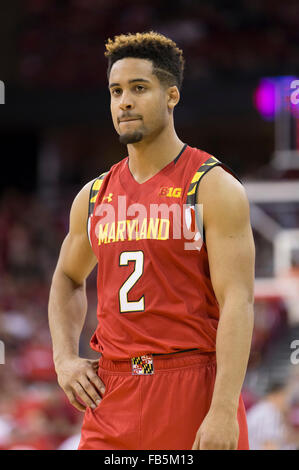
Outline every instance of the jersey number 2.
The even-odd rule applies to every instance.
[[[144,295],[137,301],[129,301],[127,296],[129,292],[143,274],[144,262],[144,255],[143,251],[131,251],[127,252],[123,252],[120,254],[120,258],[119,262],[120,266],[127,266],[130,261],[135,261],[135,269],[122,286],[119,291],[119,297],[120,313],[144,311]]]

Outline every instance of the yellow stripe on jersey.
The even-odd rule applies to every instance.
[[[91,201],[89,202],[94,203],[96,201],[97,195],[97,194],[89,200]]]
[[[196,172],[191,182],[191,184],[196,182],[200,179],[201,175],[205,172],[204,171],[200,171],[202,172]]]
[[[195,201],[193,201],[193,198],[188,197],[188,196],[192,196],[195,195],[198,184],[203,175],[213,166],[220,164],[219,160],[218,160],[213,156],[212,156],[205,162],[204,162],[194,175],[191,181],[187,195],[187,203],[188,204],[194,205]]]
[[[212,156],[202,165],[212,165],[216,162],[218,162],[220,161],[213,156]]]
[[[109,172],[106,172],[102,174],[93,182],[90,192],[89,205],[89,216],[92,214],[94,207],[98,194],[103,182],[105,175]]]
[[[99,190],[103,182],[103,180],[97,179],[94,183],[92,187],[92,190]]]
[[[199,180],[201,172],[200,174],[200,172],[196,172],[191,182],[191,184],[197,182]]]
[[[196,187],[198,186],[194,185],[192,189],[187,193],[187,196],[189,196],[195,193]]]

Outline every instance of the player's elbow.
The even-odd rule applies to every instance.
[[[220,311],[227,310],[234,310],[249,311],[253,309],[254,299],[254,286],[253,282],[248,284],[245,286],[235,285],[227,289],[223,292],[219,292],[217,296],[217,300],[219,305]]]
[[[84,287],[85,283],[85,280],[79,279],[71,273],[68,273],[63,267],[59,262],[53,274],[51,286],[52,288],[65,286],[66,284],[74,289],[80,288]]]

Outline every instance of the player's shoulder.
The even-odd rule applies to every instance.
[[[237,177],[230,171],[221,163],[215,165],[207,172],[202,180],[201,184],[201,188],[206,187],[207,190],[210,189],[214,191],[217,190],[228,191],[233,188],[237,188],[241,189],[243,186],[239,178]]]
[[[75,196],[72,203],[70,213],[70,227],[74,230],[79,232],[83,232],[85,228],[85,224],[88,217],[88,211],[90,195],[93,185],[96,180],[96,177],[86,183],[79,191]]]
[[[84,185],[78,193],[75,199],[83,200],[88,199],[93,189],[94,190],[98,190],[99,187],[102,182],[111,175],[118,171],[121,166],[126,159],[124,157],[124,159],[111,166],[108,170],[101,172],[95,177]]]
[[[219,159],[218,159],[213,155],[202,149],[188,145],[189,155],[189,159],[193,161],[194,163],[199,165],[199,166],[205,163],[215,162],[219,162]]]
[[[91,180],[86,183],[78,192],[75,196],[72,203],[70,213],[70,227],[74,230],[80,232],[84,231],[87,223],[95,200],[99,190],[105,178],[117,171],[119,167],[125,159],[124,159],[119,162],[111,166],[109,170],[101,172]]]
[[[72,205],[71,209],[71,213],[77,213],[85,216],[86,211],[88,214],[88,206],[90,198],[92,191],[96,189],[101,181],[102,181],[109,172],[110,171],[108,171],[101,173],[97,176],[91,180],[86,183],[79,191],[75,196]]]
[[[215,200],[232,200],[232,201],[236,198],[244,198],[246,195],[245,189],[242,183],[235,176],[220,165],[216,165],[208,172],[202,180],[200,190],[201,197]]]
[[[214,192],[216,188],[218,190],[229,191],[231,187],[239,188],[241,191],[242,184],[241,180],[234,170],[229,167],[223,160],[208,152],[198,148],[190,147],[190,160],[192,160],[192,166],[195,170],[195,174],[193,177],[192,183],[197,183],[197,186],[200,186],[200,193],[208,191]]]
[[[237,210],[245,209],[248,205],[248,198],[244,186],[234,170],[231,169],[223,160],[218,158],[213,155],[199,149],[194,149],[195,158],[203,162],[200,167],[199,171],[201,178],[199,179],[200,183],[199,191],[197,193],[197,203],[201,204],[205,204],[206,207],[212,207],[215,214],[218,208],[220,211],[224,209]]]
[[[84,219],[89,216],[90,203],[96,196],[98,192],[100,187],[106,178],[108,178],[112,175],[116,176],[115,175],[120,169],[125,162],[126,158],[125,158],[111,166],[107,171],[101,172],[95,177],[91,180],[86,183],[79,191],[76,195],[73,201],[72,205],[71,212],[79,217]]]
[[[216,166],[206,174],[201,183],[200,191],[198,191],[197,203],[202,204],[204,212],[204,216],[206,223],[211,220],[215,221],[219,224],[225,225],[237,226],[241,225],[248,221],[250,211],[248,198],[244,186],[235,177],[220,166]]]

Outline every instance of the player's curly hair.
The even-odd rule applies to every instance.
[[[107,75],[109,80],[111,68],[116,61],[127,57],[130,57],[150,60],[153,64],[153,74],[155,74],[163,85],[168,86],[176,85],[180,89],[183,81],[184,63],[183,52],[177,46],[175,42],[163,35],[153,31],[141,33],[131,33],[115,36],[113,40],[109,39],[105,45],[106,49],[105,55],[108,59],[108,64]]]

